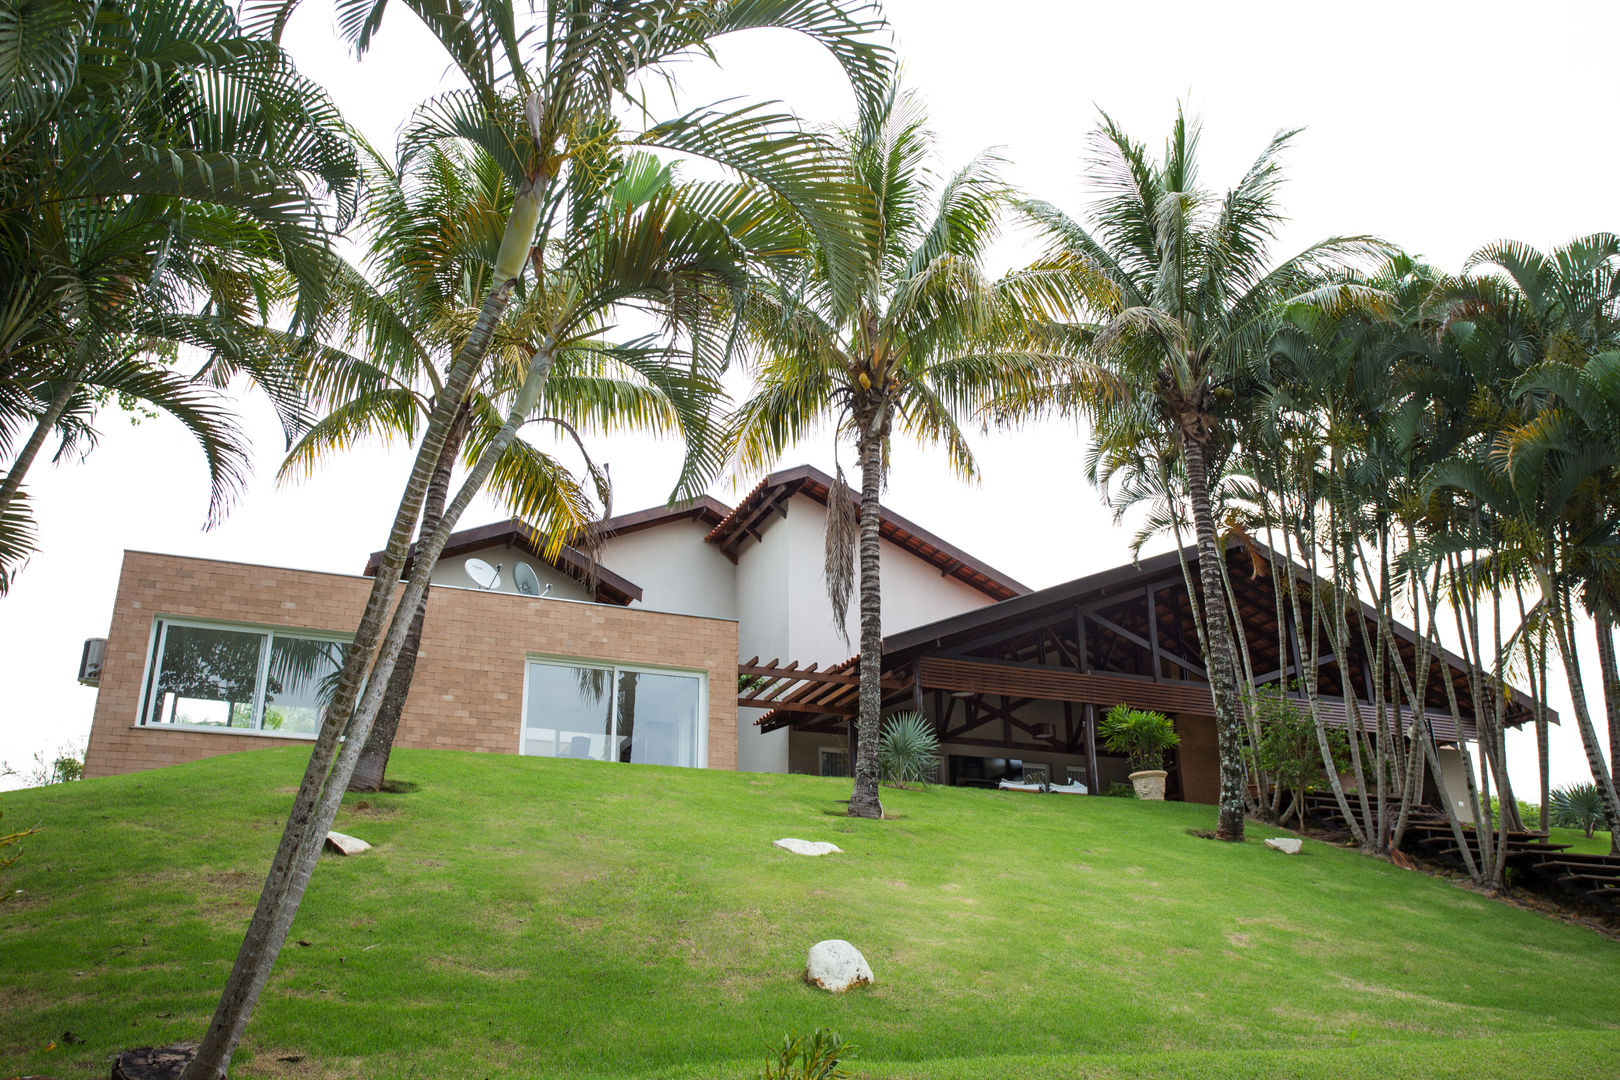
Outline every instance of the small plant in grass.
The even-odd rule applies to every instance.
[[[1550,824],[1563,828],[1580,828],[1588,838],[1592,837],[1597,828],[1602,827],[1607,821],[1602,794],[1593,782],[1555,790],[1551,795]]]
[[[1166,751],[1179,744],[1179,736],[1174,730],[1171,720],[1162,713],[1134,709],[1123,703],[1110,708],[1097,728],[1105,747],[1111,752],[1128,756],[1133,772],[1163,769]]]
[[[841,1066],[841,1060],[854,1056],[858,1049],[854,1044],[845,1043],[837,1033],[828,1028],[819,1028],[812,1033],[798,1035],[784,1034],[782,1044],[774,1057],[768,1059],[760,1080],[842,1080],[850,1075]]]
[[[883,778],[894,786],[904,788],[908,782],[914,781],[925,784],[937,769],[939,742],[931,724],[926,718],[915,712],[906,712],[892,715],[884,726],[878,752],[878,762]]]
[[[37,831],[36,827],[22,831],[0,835],[0,871],[4,871],[18,861],[22,853],[20,848],[8,855],[5,849],[16,847],[23,839]],[[0,887],[0,904],[9,899],[16,894],[8,889]]]
[[[1137,797],[1136,792],[1131,784],[1114,780],[1103,794],[1109,797],[1115,797],[1133,799]]]

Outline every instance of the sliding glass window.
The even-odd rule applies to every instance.
[[[528,665],[521,753],[531,755],[694,767],[705,765],[706,725],[704,674],[531,660]]]
[[[262,731],[291,735],[312,735],[318,730],[321,714],[334,688],[348,645],[344,640],[276,630],[162,620],[156,623],[141,724]]]

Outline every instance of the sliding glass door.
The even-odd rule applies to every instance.
[[[706,723],[704,678],[703,674],[553,661],[531,660],[528,665],[521,752],[528,755],[695,767],[705,764]]]

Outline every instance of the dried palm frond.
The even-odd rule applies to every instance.
[[[840,465],[828,494],[824,573],[836,627],[846,646],[850,643],[847,616],[855,582],[855,553],[859,543],[859,526],[856,502]]]

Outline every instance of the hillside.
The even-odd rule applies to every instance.
[[[861,1046],[857,1077],[1489,1077],[1620,1076],[1620,946],[1595,934],[1484,899],[1454,885],[1314,842],[1292,859],[1251,843],[1235,849],[1190,834],[1211,824],[1207,807],[947,789],[884,793],[895,820],[859,823],[841,816],[847,781],[400,750],[392,774],[416,790],[348,800],[337,826],[377,845],[358,859],[324,857],[232,1074],[237,1077],[750,1077],[782,1033],[829,1025]],[[298,751],[271,750],[57,788],[0,794],[6,829],[41,823],[5,884],[22,892],[0,910],[0,1072],[102,1078],[116,1049],[199,1036],[234,955],[303,762]],[[845,936],[865,951],[879,982],[837,999],[799,981],[809,944]],[[779,836],[835,840],[847,854],[811,860],[770,847]]]

